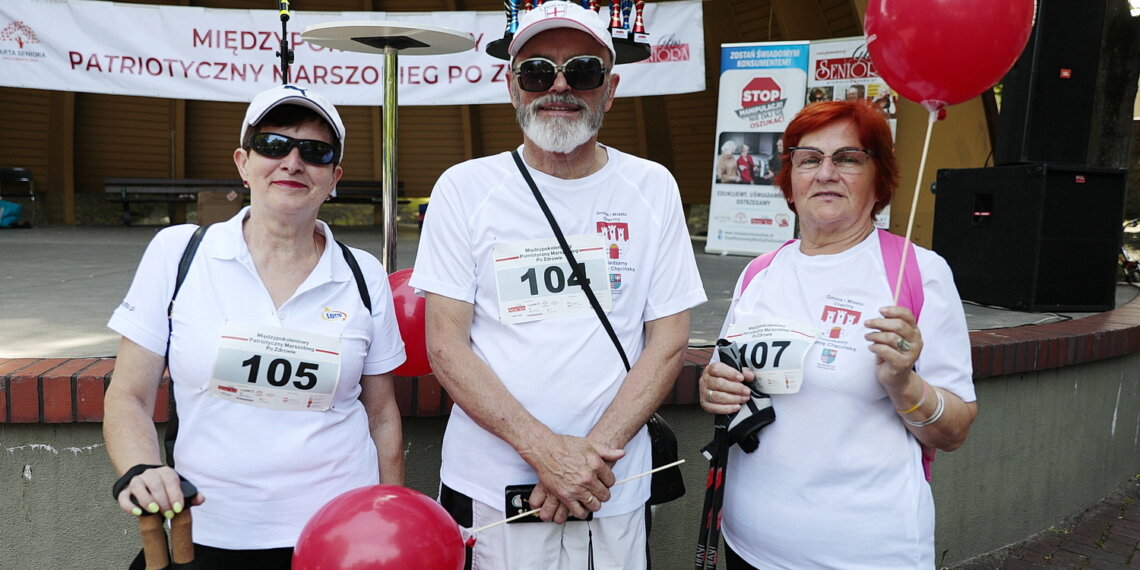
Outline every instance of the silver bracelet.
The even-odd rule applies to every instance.
[[[932,424],[938,421],[941,417],[945,408],[945,401],[939,389],[935,386],[934,390],[937,398],[937,404],[936,409],[930,417],[924,420],[916,422],[905,418],[903,418],[907,424],[916,427],[924,427]]]

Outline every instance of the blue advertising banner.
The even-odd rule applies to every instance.
[[[793,237],[794,217],[779,189],[771,185],[774,175],[779,168],[783,129],[804,105],[808,78],[809,42],[723,44],[717,124],[717,145],[712,159],[714,163],[706,252],[754,255],[772,250]]]

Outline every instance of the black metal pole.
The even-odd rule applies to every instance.
[[[280,65],[283,85],[290,82],[289,66],[293,61],[293,53],[289,46],[287,27],[287,23],[290,18],[288,0],[279,0],[279,10],[282,29],[280,43],[280,50],[277,54],[281,60]]]

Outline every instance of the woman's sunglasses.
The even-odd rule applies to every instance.
[[[333,145],[324,141],[307,139],[302,140],[271,132],[263,132],[252,136],[250,140],[250,148],[261,155],[273,158],[280,158],[289,154],[294,147],[298,149],[301,157],[304,161],[318,165],[327,165],[335,162],[338,154]]]
[[[581,55],[570,58],[562,65],[557,65],[552,61],[538,56],[521,61],[514,70],[520,89],[530,92],[539,92],[548,90],[556,81],[557,73],[562,72],[568,85],[575,90],[590,90],[600,87],[603,83],[608,70],[600,57],[592,55]]]

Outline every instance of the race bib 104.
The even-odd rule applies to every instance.
[[[568,244],[586,278],[584,284],[575,276],[557,241],[552,238],[496,245],[492,250],[501,322],[511,324],[554,318],[594,313],[589,301],[582,289],[583,284],[591,288],[604,311],[610,311],[612,303],[604,241],[600,234],[566,236]]]

